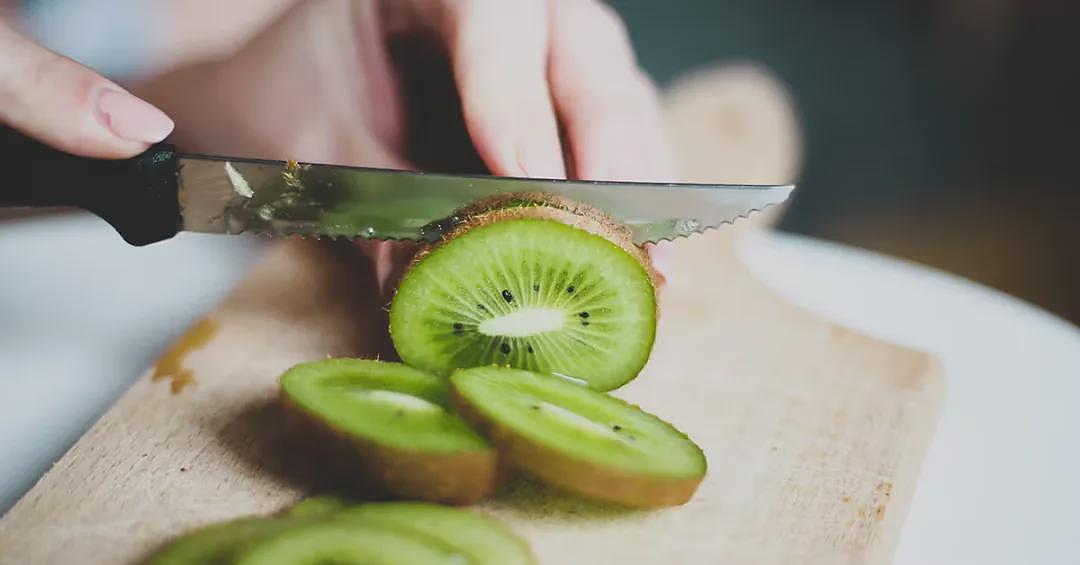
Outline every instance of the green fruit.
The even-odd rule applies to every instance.
[[[146,561],[147,565],[225,565],[232,562],[237,552],[249,543],[282,532],[295,525],[295,521],[277,518],[247,517],[214,524],[193,530],[173,540],[156,552]]]
[[[398,497],[456,504],[472,504],[490,494],[498,484],[497,456],[489,443],[449,409],[446,382],[439,377],[396,363],[357,359],[329,359],[296,365],[281,377],[282,399],[295,427],[297,446],[315,449],[327,464],[325,468],[336,477],[343,477],[366,490]]]
[[[351,504],[344,499],[328,496],[317,496],[301,502],[277,516],[241,518],[196,529],[178,538],[150,558],[148,565],[280,564],[325,563],[387,563],[505,565],[534,565],[535,561],[527,542],[494,518],[477,512],[418,502]]]
[[[357,520],[363,523],[379,523],[431,541],[469,558],[471,563],[498,565],[532,565],[536,562],[527,543],[514,532],[492,517],[477,512],[421,503],[371,503],[350,508],[336,514],[336,519],[348,521]]]
[[[645,254],[631,244],[625,234],[591,216],[545,205],[519,205],[480,212],[463,220],[445,240],[418,255],[400,283],[390,309],[390,330],[395,348],[405,363],[443,376],[458,368],[499,365],[557,374],[579,380],[598,390],[611,390],[635,378],[649,358],[655,337],[657,307],[653,275]]]
[[[325,495],[321,495],[305,499],[287,510],[284,515],[295,518],[300,517],[304,518],[324,516],[349,507],[349,502],[344,499],[335,496]]]
[[[451,399],[459,413],[492,441],[505,461],[551,484],[593,499],[639,507],[679,505],[690,500],[706,472],[706,459],[699,447],[684,434],[663,420],[619,399],[557,377],[508,368],[482,367],[455,371],[451,378]]]
[[[458,553],[396,529],[371,523],[355,524],[339,521],[326,521],[298,527],[259,541],[242,550],[234,561],[235,565],[318,565],[330,563],[337,564],[389,565],[468,564],[468,559]]]
[[[311,522],[350,506],[344,499],[328,496],[318,496],[304,500],[276,516],[255,516],[239,518],[195,529],[177,538],[155,553],[147,565],[210,565],[231,563],[238,551],[250,543],[282,532],[297,525]]]

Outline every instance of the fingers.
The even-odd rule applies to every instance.
[[[410,261],[418,253],[419,246],[412,242],[408,242],[368,240],[359,240],[357,245],[363,254],[371,263],[378,293],[382,299],[388,302],[392,299],[393,293],[400,282]]]
[[[0,21],[0,122],[63,151],[89,157],[106,158],[128,158],[143,151],[151,144],[162,140],[173,130],[173,122],[161,111],[83,66],[37,45]]]
[[[677,181],[665,128],[661,105],[654,85],[638,66],[626,30],[617,15],[603,4],[593,0],[552,0],[549,82],[557,111],[567,132],[576,177],[590,180]],[[647,245],[646,250],[661,278],[657,281],[661,287],[665,285],[671,248],[661,245]]]
[[[547,75],[549,40],[547,3],[539,0],[508,2],[504,0],[474,0],[465,2],[448,1],[442,32],[446,41],[460,95],[467,129],[481,158],[493,174],[500,175],[557,178],[566,176],[554,110],[550,97]]]
[[[673,255],[672,243],[667,241],[658,243],[648,243],[643,246],[650,259],[653,268],[656,272],[658,276],[656,282],[658,289],[662,289],[666,284],[672,261],[672,253]]]
[[[674,173],[660,105],[654,85],[637,65],[631,44],[621,21],[611,9],[594,0],[552,0],[549,82],[558,114],[567,130],[577,177],[597,180],[673,181]]]

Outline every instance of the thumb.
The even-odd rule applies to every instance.
[[[0,122],[59,150],[87,157],[106,158],[124,158],[136,155],[167,136],[173,130],[173,122],[163,112],[82,65],[39,46],[0,20]]]

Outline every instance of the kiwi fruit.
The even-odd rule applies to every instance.
[[[684,434],[668,423],[620,399],[558,377],[510,368],[492,366],[457,370],[451,375],[450,396],[456,410],[494,443],[501,457],[510,464],[552,485],[591,499],[632,507],[652,507],[682,505],[691,498],[706,473],[706,459],[700,448]]]
[[[255,516],[239,518],[195,529],[169,543],[158,551],[147,561],[147,565],[210,565],[231,563],[240,548],[255,541],[284,531],[298,524],[311,522],[350,506],[345,499],[326,495],[308,498],[275,516]]]
[[[526,541],[496,519],[485,514],[435,504],[415,502],[353,504],[342,498],[324,495],[310,498],[277,515],[245,517],[200,528],[179,537],[153,556],[148,565],[280,564],[325,563],[425,563],[493,565],[535,565],[536,561]]]
[[[337,520],[298,526],[256,542],[240,550],[233,563],[241,565],[318,565],[327,563],[342,564],[396,565],[400,564],[421,565],[435,564],[442,565],[458,564],[467,565],[469,560],[451,549],[392,527],[375,523],[351,524]]]
[[[600,391],[612,390],[635,378],[649,359],[655,338],[657,308],[655,274],[644,251],[634,245],[626,228],[594,209],[557,198],[525,194],[500,196],[462,208],[448,234],[439,242],[420,251],[408,267],[396,291],[390,308],[390,332],[396,352],[406,364],[441,375],[449,375],[454,369],[492,365],[506,366],[574,378]]]
[[[349,507],[350,503],[345,499],[336,496],[328,495],[321,495],[308,498],[294,505],[285,512],[286,517],[299,518],[318,517],[327,515]]]
[[[224,565],[232,563],[238,551],[248,544],[260,539],[282,532],[295,525],[295,521],[285,518],[243,517],[202,527],[188,532],[165,545],[144,561],[146,565]]]
[[[537,562],[526,541],[493,517],[477,512],[423,503],[397,502],[393,503],[371,503],[349,508],[336,514],[334,518],[347,521],[358,520],[364,523],[377,523],[393,527],[417,536],[431,540],[469,558],[471,563],[501,565],[533,565]]]
[[[284,373],[280,380],[282,400],[299,448],[313,450],[316,457],[328,463],[322,471],[345,487],[358,486],[368,494],[454,504],[473,504],[497,489],[500,479],[496,453],[490,444],[450,410],[446,379],[397,363],[365,359],[324,359],[298,364]]]
[[[457,219],[456,226],[475,224],[477,218],[504,215],[516,216],[524,212],[530,215],[558,220],[602,237],[621,247],[626,252],[637,259],[651,276],[656,276],[651,263],[643,249],[634,243],[632,234],[628,226],[620,222],[599,208],[549,193],[535,192],[514,192],[499,194],[477,200],[458,209],[452,217]]]

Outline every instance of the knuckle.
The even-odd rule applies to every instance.
[[[101,81],[98,76],[74,62],[54,53],[46,53],[32,62],[26,72],[27,84],[27,92],[34,93],[49,92],[61,94],[60,101],[73,107],[82,108],[87,102],[93,87]]]

